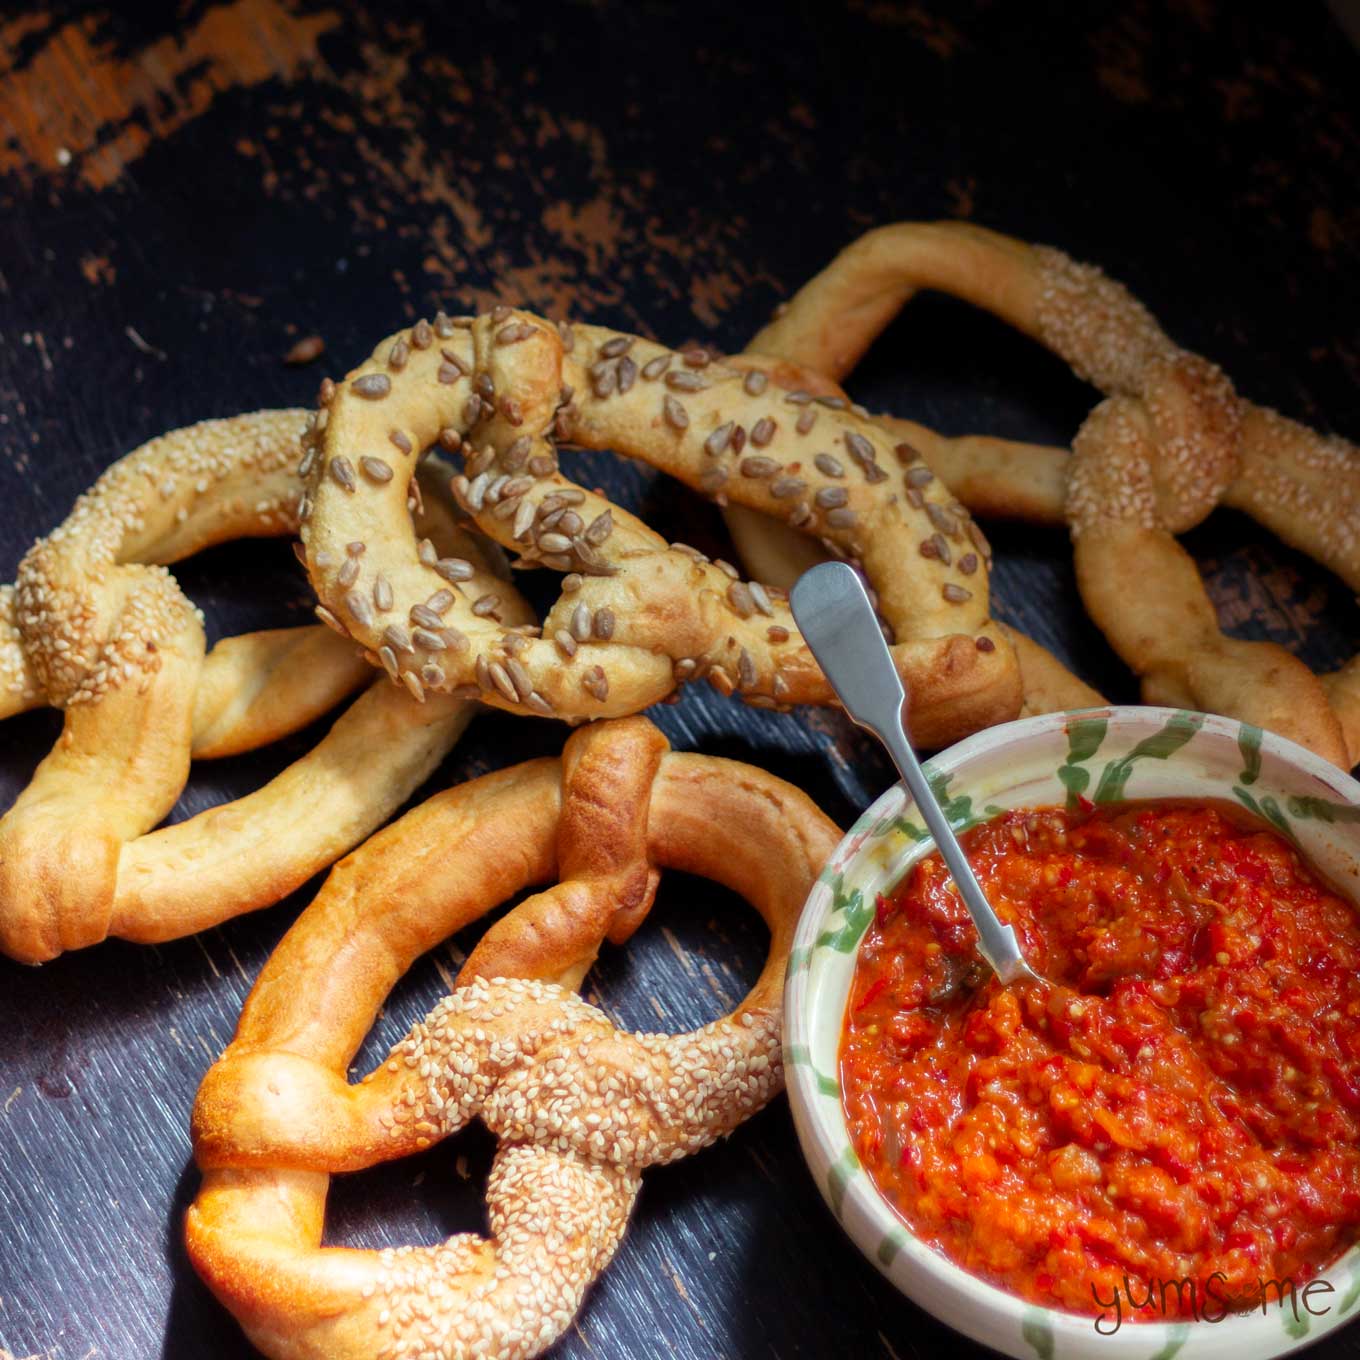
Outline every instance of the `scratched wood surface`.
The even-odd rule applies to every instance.
[[[813,6],[563,4],[550,28],[532,3],[361,7],[288,0],[6,9],[0,50],[0,579],[106,464],[157,432],[204,417],[310,400],[322,371],[341,372],[398,324],[443,304],[467,309],[502,299],[731,350],[842,244],[878,221],[958,215],[1061,246],[1129,282],[1179,339],[1223,362],[1247,394],[1328,429],[1360,435],[1359,59],[1320,4],[1241,11],[1227,4],[1054,7],[992,3]],[[110,943],[33,971],[0,963],[0,1351],[55,1360],[248,1357],[250,1349],[186,1265],[180,1222],[196,1185],[185,1124],[199,1077],[228,1039],[250,981],[312,888],[270,911],[162,949]],[[968,1348],[897,1295],[842,1238],[805,1173],[782,1100],[715,1150],[649,1176],[629,1238],[556,1353],[563,1357],[925,1356]],[[1037,348],[963,307],[927,297],[913,304],[855,376],[857,396],[944,427],[1065,443],[1093,395]],[[702,882],[670,882],[640,939],[602,961],[591,992],[621,1022],[685,1028],[726,1010],[754,975],[764,941],[745,908]],[[1233,632],[1279,639],[1322,668],[1354,652],[1358,611],[1337,583],[1242,519],[1221,513],[1189,537]],[[676,746],[756,760],[808,789],[842,823],[889,782],[883,761],[832,715],[763,715],[695,687],[655,716]],[[420,1241],[479,1226],[490,1139],[474,1130],[422,1157],[334,1183],[328,1240],[365,1245]],[[1134,689],[1079,608],[1063,533],[994,525],[996,607],[1117,699]],[[306,618],[308,591],[285,546],[217,549],[177,572],[214,635]],[[722,526],[711,508],[639,468],[597,455],[588,475],[672,536],[717,549]],[[430,783],[434,788],[561,744],[557,725],[485,715]],[[258,755],[197,767],[175,817],[252,789],[309,746],[310,732]],[[360,1061],[374,1059],[440,996],[467,940],[453,940],[402,982]],[[20,789],[58,726],[43,712],[0,728],[0,808]],[[308,370],[280,362],[297,339],[322,335],[327,354]],[[1314,1354],[1360,1354],[1354,1328]]]

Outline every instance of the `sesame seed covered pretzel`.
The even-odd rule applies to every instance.
[[[781,1089],[780,1011],[786,959],[802,903],[840,834],[800,791],[759,769],[722,759],[673,752],[646,718],[628,718],[587,726],[570,737],[562,758],[531,761],[446,790],[407,814],[339,864],[267,963],[246,1003],[234,1040],[205,1078],[195,1105],[192,1134],[203,1183],[185,1224],[191,1261],[257,1347],[274,1360],[516,1360],[541,1353],[566,1327],[620,1243],[646,1167],[683,1158],[731,1131]],[[772,932],[768,960],[750,994],[733,1013],[686,1035],[627,1034],[574,994],[604,937],[623,942],[648,912],[662,867],[719,880],[757,907]],[[487,1188],[490,1237],[461,1233],[436,1246],[367,1251],[322,1246],[328,1178],[427,1148],[479,1117],[501,1140]],[[447,997],[360,1084],[348,1084],[347,1069],[392,987],[418,956],[518,891],[546,883],[483,936]]]
[[[672,545],[638,519],[559,471],[555,440],[636,456],[717,500],[758,507],[863,564],[912,698],[914,735],[935,745],[1015,714],[1020,686],[1013,653],[987,614],[987,543],[908,444],[896,446],[841,399],[780,390],[766,376],[596,326],[561,325],[503,307],[481,317],[419,323],[383,342],[370,360],[324,392],[311,452],[302,527],[308,570],[323,605],[412,693],[461,692],[511,710],[577,719],[632,713],[669,695],[677,683],[700,676],[760,707],[831,703],[834,696],[795,628],[785,597],[682,545]],[[564,572],[563,591],[536,638],[505,628],[495,594],[470,590],[461,565],[416,542],[404,511],[405,488],[420,451],[436,442],[465,459],[453,491],[481,530],[519,555],[518,565]],[[366,544],[357,580],[342,577],[345,543]]]
[[[154,832],[185,786],[191,759],[233,754],[271,742],[321,716],[373,673],[348,640],[321,626],[274,630],[222,640],[206,656],[202,618],[163,565],[232,538],[289,534],[296,530],[298,443],[307,413],[282,410],[204,422],[155,439],[108,468],[58,529],[36,543],[20,564],[16,584],[0,591],[0,717],[45,703],[64,711],[62,736],[0,822],[0,952],[34,964],[113,935],[146,942],[175,938],[278,900],[365,837],[421,783],[455,741],[469,717],[468,706],[450,698],[425,709],[386,686],[369,687],[310,753],[250,796]],[[450,513],[430,510],[435,533],[473,553],[468,536],[453,529]],[[508,587],[504,592],[510,617],[529,617]],[[497,579],[484,563],[475,573],[486,584]]]
[[[835,381],[842,377],[904,304],[920,289],[938,289],[989,310],[1066,359],[1076,373],[1108,394],[1076,435],[1071,456],[1059,450],[972,437],[952,441],[911,422],[880,417],[886,431],[909,440],[972,509],[1047,521],[1065,517],[1074,541],[1079,589],[1090,613],[1120,655],[1140,677],[1146,701],[1220,712],[1281,732],[1345,768],[1360,760],[1360,696],[1352,667],[1323,680],[1276,643],[1242,641],[1223,634],[1194,563],[1173,537],[1200,522],[1219,503],[1240,509],[1360,589],[1360,449],[1243,400],[1217,366],[1174,345],[1147,310],[1118,283],[1050,248],[1032,246],[965,223],[902,224],[876,229],[847,248],[751,341],[751,353],[795,360]],[[779,579],[778,561],[801,566],[802,556],[776,523],[747,521],[733,526],[743,550]],[[1031,649],[1021,671],[1064,698],[1057,672]]]

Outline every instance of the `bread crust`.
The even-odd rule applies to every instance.
[[[1318,677],[1279,645],[1224,636],[1196,569],[1175,538],[1222,503],[1242,510],[1360,590],[1360,448],[1245,401],[1218,367],[1176,345],[1129,290],[1088,265],[968,223],[893,223],[853,242],[751,341],[748,355],[811,368],[831,384],[841,381],[888,322],[921,289],[937,289],[986,309],[1055,352],[1105,394],[1066,451],[971,436],[952,439],[892,416],[878,417],[885,429],[910,441],[971,510],[1070,526],[1082,599],[1116,652],[1141,677],[1144,700],[1228,714],[1282,733],[1346,769],[1360,760],[1360,702],[1348,668],[1333,677]],[[742,557],[779,582],[809,565],[807,552],[766,518],[731,517]],[[1027,712],[1086,706],[1095,694],[1030,641],[1021,658]]]
[[[1016,714],[1020,701],[1019,672],[1011,649],[987,612],[987,542],[909,444],[895,444],[839,396],[782,388],[764,373],[587,324],[555,325],[528,312],[500,308],[485,316],[422,322],[391,337],[328,394],[314,433],[301,531],[311,579],[324,606],[403,683],[476,695],[493,706],[578,720],[636,712],[697,677],[762,708],[834,703],[834,696],[799,635],[782,592],[739,579],[734,568],[664,539],[642,521],[560,473],[556,441],[636,456],[723,504],[744,504],[777,516],[863,566],[912,697],[916,740],[936,746]],[[416,450],[437,439],[465,459],[453,491],[479,528],[529,565],[565,572],[564,592],[544,619],[543,632],[505,659],[493,601],[458,600],[439,626],[414,637],[403,625],[408,607],[438,588],[444,566],[419,554],[402,510],[411,455],[365,452],[383,446]],[[341,546],[364,542],[364,574],[358,585],[340,579]],[[393,585],[393,608],[375,615],[362,590],[376,572]]]
[[[266,965],[246,1003],[234,1041],[206,1076],[195,1105],[192,1137],[204,1181],[185,1223],[193,1265],[264,1353],[278,1360],[480,1355],[505,1360],[539,1354],[562,1332],[622,1238],[644,1167],[684,1157],[729,1132],[781,1089],[780,1018],[785,967],[800,907],[841,833],[800,791],[759,769],[719,758],[673,753],[647,719],[631,718],[586,726],[571,737],[561,760],[537,759],[440,792],[340,862]],[[771,928],[768,961],[735,1012],[687,1036],[624,1034],[573,993],[604,938],[626,938],[646,914],[662,867],[712,878],[749,900]],[[438,1246],[375,1252],[321,1246],[327,1178],[427,1147],[479,1116],[501,1139],[488,1190],[491,1237],[462,1234]],[[391,988],[419,954],[523,888],[540,888],[489,930],[461,971],[455,991],[360,1084],[347,1084],[347,1067]]]
[[[174,938],[279,900],[379,826],[433,770],[466,725],[472,708],[448,695],[425,707],[383,685],[360,697],[312,751],[252,795],[154,832],[186,785],[191,759],[230,755],[266,744],[317,719],[373,677],[352,641],[321,625],[228,637],[207,652],[201,617],[165,565],[229,539],[293,534],[301,490],[296,471],[306,413],[284,410],[204,422],[155,439],[111,466],[51,534],[37,542],[21,562],[15,586],[0,589],[0,717],[45,703],[64,710],[62,736],[0,822],[0,952],[35,964],[114,935],[147,942]],[[494,563],[432,498],[420,520],[475,561],[472,583],[503,592],[507,620],[527,623],[530,611],[493,569]]]

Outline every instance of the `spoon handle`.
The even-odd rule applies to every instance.
[[[930,785],[903,726],[908,698],[859,575],[846,563],[830,562],[813,567],[799,579],[790,592],[790,605],[802,635],[849,716],[879,738],[891,756],[953,878],[977,930],[979,950],[1004,985],[1020,977],[1036,977],[1021,955],[1013,927],[1002,924],[988,901]]]

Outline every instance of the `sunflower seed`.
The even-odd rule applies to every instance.
[[[524,702],[534,692],[532,682],[526,669],[522,663],[513,657],[504,662],[504,667],[509,677],[520,702]]]
[[[521,498],[518,503],[511,528],[511,536],[513,541],[518,542],[526,541],[531,534],[536,512],[536,508],[532,502],[526,498]]]
[[[706,390],[708,383],[698,373],[681,370],[667,372],[665,379],[666,385],[674,391],[695,392]]]
[[[378,400],[386,397],[391,389],[391,379],[385,374],[366,374],[354,380],[351,385],[354,392],[365,399]]]
[[[442,627],[442,620],[439,614],[424,604],[416,604],[409,610],[409,617],[412,623],[419,628],[430,630],[436,630]]]
[[[317,605],[314,611],[317,618],[327,626],[343,637],[349,637],[348,631],[338,618],[326,606]]]
[[[582,686],[601,703],[607,699],[609,690],[608,679],[602,667],[595,665],[585,672],[582,677]]]
[[[755,606],[749,587],[741,581],[733,581],[729,586],[726,593],[729,604],[739,616],[744,619],[750,618],[755,611]]]
[[[604,511],[594,519],[584,532],[584,536],[587,542],[595,546],[599,545],[606,541],[613,531],[612,508]]]
[[[847,450],[856,461],[862,465],[873,463],[875,459],[875,451],[870,441],[861,434],[854,431],[849,431],[844,435],[844,440]]]
[[[423,627],[418,627],[413,630],[411,637],[414,645],[428,652],[436,652],[444,650],[447,644],[441,634]]]
[[[757,582],[752,581],[748,583],[748,589],[752,600],[759,612],[772,618],[774,612],[770,598],[764,586]]]
[[[345,597],[346,608],[353,618],[364,628],[371,628],[374,622],[374,616],[368,598],[356,590],[351,590]]]
[[[431,565],[437,574],[450,583],[457,583],[467,581],[476,573],[472,563],[464,559],[453,557],[439,559]]]
[[[766,447],[773,439],[777,430],[777,423],[771,417],[763,417],[755,423],[750,433],[750,441],[754,447]]]
[[[389,483],[393,477],[393,471],[390,465],[380,458],[367,455],[360,458],[360,469],[369,480],[380,485]]]
[[[750,690],[757,682],[757,673],[754,661],[748,650],[743,646],[738,659],[738,687],[743,690]]]
[[[729,421],[715,428],[704,442],[704,450],[709,456],[716,457],[725,452],[730,442],[735,422]]]
[[[505,667],[500,662],[495,661],[488,663],[488,675],[495,688],[507,699],[512,702],[519,702],[519,696],[513,683]]]
[[[346,491],[351,494],[355,493],[357,484],[353,467],[347,458],[339,456],[331,460],[328,470],[333,480]]]

